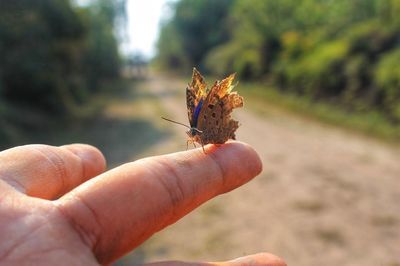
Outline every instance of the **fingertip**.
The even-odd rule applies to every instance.
[[[252,170],[252,174],[255,176],[261,173],[263,167],[262,164],[261,158],[253,147],[246,143],[237,141],[233,141],[228,143],[228,145],[232,145],[242,157],[244,160],[245,158],[249,168],[250,169]]]
[[[254,148],[246,143],[241,142],[237,141],[231,141],[219,146],[214,145],[209,147],[207,155],[211,156],[216,162],[224,172],[224,176],[232,176],[237,177],[235,181],[236,185],[237,186],[244,183],[249,181],[259,174],[262,170],[262,163],[260,158]],[[228,189],[227,191],[232,190]]]
[[[86,178],[93,177],[104,172],[106,168],[106,161],[104,156],[101,151],[97,148],[93,146],[86,144],[77,143],[73,144],[65,145],[61,146],[61,147],[71,152],[77,156],[82,160],[84,169],[84,174]]]

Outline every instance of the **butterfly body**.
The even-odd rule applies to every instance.
[[[243,98],[235,92],[231,92],[234,86],[232,84],[235,74],[231,75],[221,81],[216,81],[212,87],[208,90],[204,79],[198,71],[194,67],[193,71],[192,82],[188,84],[186,91],[187,101],[188,116],[190,124],[190,129],[187,133],[192,141],[205,145],[209,143],[218,144],[223,144],[229,139],[235,139],[235,132],[239,125],[237,121],[233,120],[230,116],[234,108],[243,107]]]

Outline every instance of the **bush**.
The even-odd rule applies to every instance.
[[[262,72],[260,59],[261,61],[260,52],[257,48],[251,47],[245,48],[241,47],[236,43],[232,43],[230,44],[221,46],[214,49],[209,53],[205,60],[205,65],[208,70],[213,73],[217,74],[219,76],[223,76],[229,73],[235,72],[243,79],[251,79],[260,76]]]
[[[398,52],[400,29],[400,1],[396,0],[332,1],[310,0],[305,1],[287,0],[276,1],[258,0],[233,0],[229,6],[218,5],[219,14],[213,12],[207,13],[207,8],[213,6],[210,0],[203,2],[199,0],[180,0],[175,6],[175,13],[164,27],[167,32],[173,28],[174,35],[168,39],[167,33],[162,33],[160,40],[179,44],[159,46],[160,59],[171,67],[173,61],[164,58],[172,58],[182,63],[177,67],[191,68],[191,63],[197,63],[204,66],[211,72],[220,76],[232,72],[237,72],[242,79],[261,80],[268,80],[281,91],[289,91],[313,100],[338,104],[346,111],[367,111],[378,112],[392,121],[397,121],[400,116],[400,107],[398,76]]]
[[[290,87],[293,90],[307,95],[314,98],[324,96],[337,96],[343,91],[342,72],[342,67],[348,51],[348,43],[344,41],[336,41],[320,45],[315,50],[311,50],[303,56],[298,59],[289,60],[285,62],[277,68],[275,68],[275,73],[281,76],[287,82],[286,86]]]
[[[397,121],[400,121],[400,58],[400,48],[397,48],[386,53],[382,56],[375,68],[374,73],[375,83],[382,98],[383,108],[391,117]]]
[[[89,93],[98,89],[98,81],[105,78],[116,77],[119,73],[120,61],[115,37],[113,33],[113,27],[101,12],[94,12],[92,6],[84,8],[78,8],[71,5],[70,1],[64,0],[45,0],[37,3],[26,0],[16,1],[4,0],[0,12],[0,73],[1,95],[5,101],[9,101],[15,104],[29,105],[33,109],[38,109],[60,114],[65,114],[71,111],[69,107],[70,103],[77,104],[87,101]]]

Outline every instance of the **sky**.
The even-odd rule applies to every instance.
[[[155,55],[156,50],[155,47],[159,32],[160,20],[166,11],[166,4],[168,0],[127,0],[127,12],[128,16],[127,35],[127,40],[122,44],[121,48],[123,53],[128,54],[138,52],[149,58]]]

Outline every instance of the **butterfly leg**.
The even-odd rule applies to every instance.
[[[204,148],[204,145],[202,145],[202,147],[204,154],[208,154],[207,153]]]
[[[185,150],[188,150],[189,143],[193,144],[194,148],[197,148],[195,144],[195,141],[192,139],[188,139],[187,142],[187,149]]]
[[[204,154],[207,154],[204,148],[204,145],[202,140],[200,137],[199,141],[200,139],[200,143],[202,147]]]

